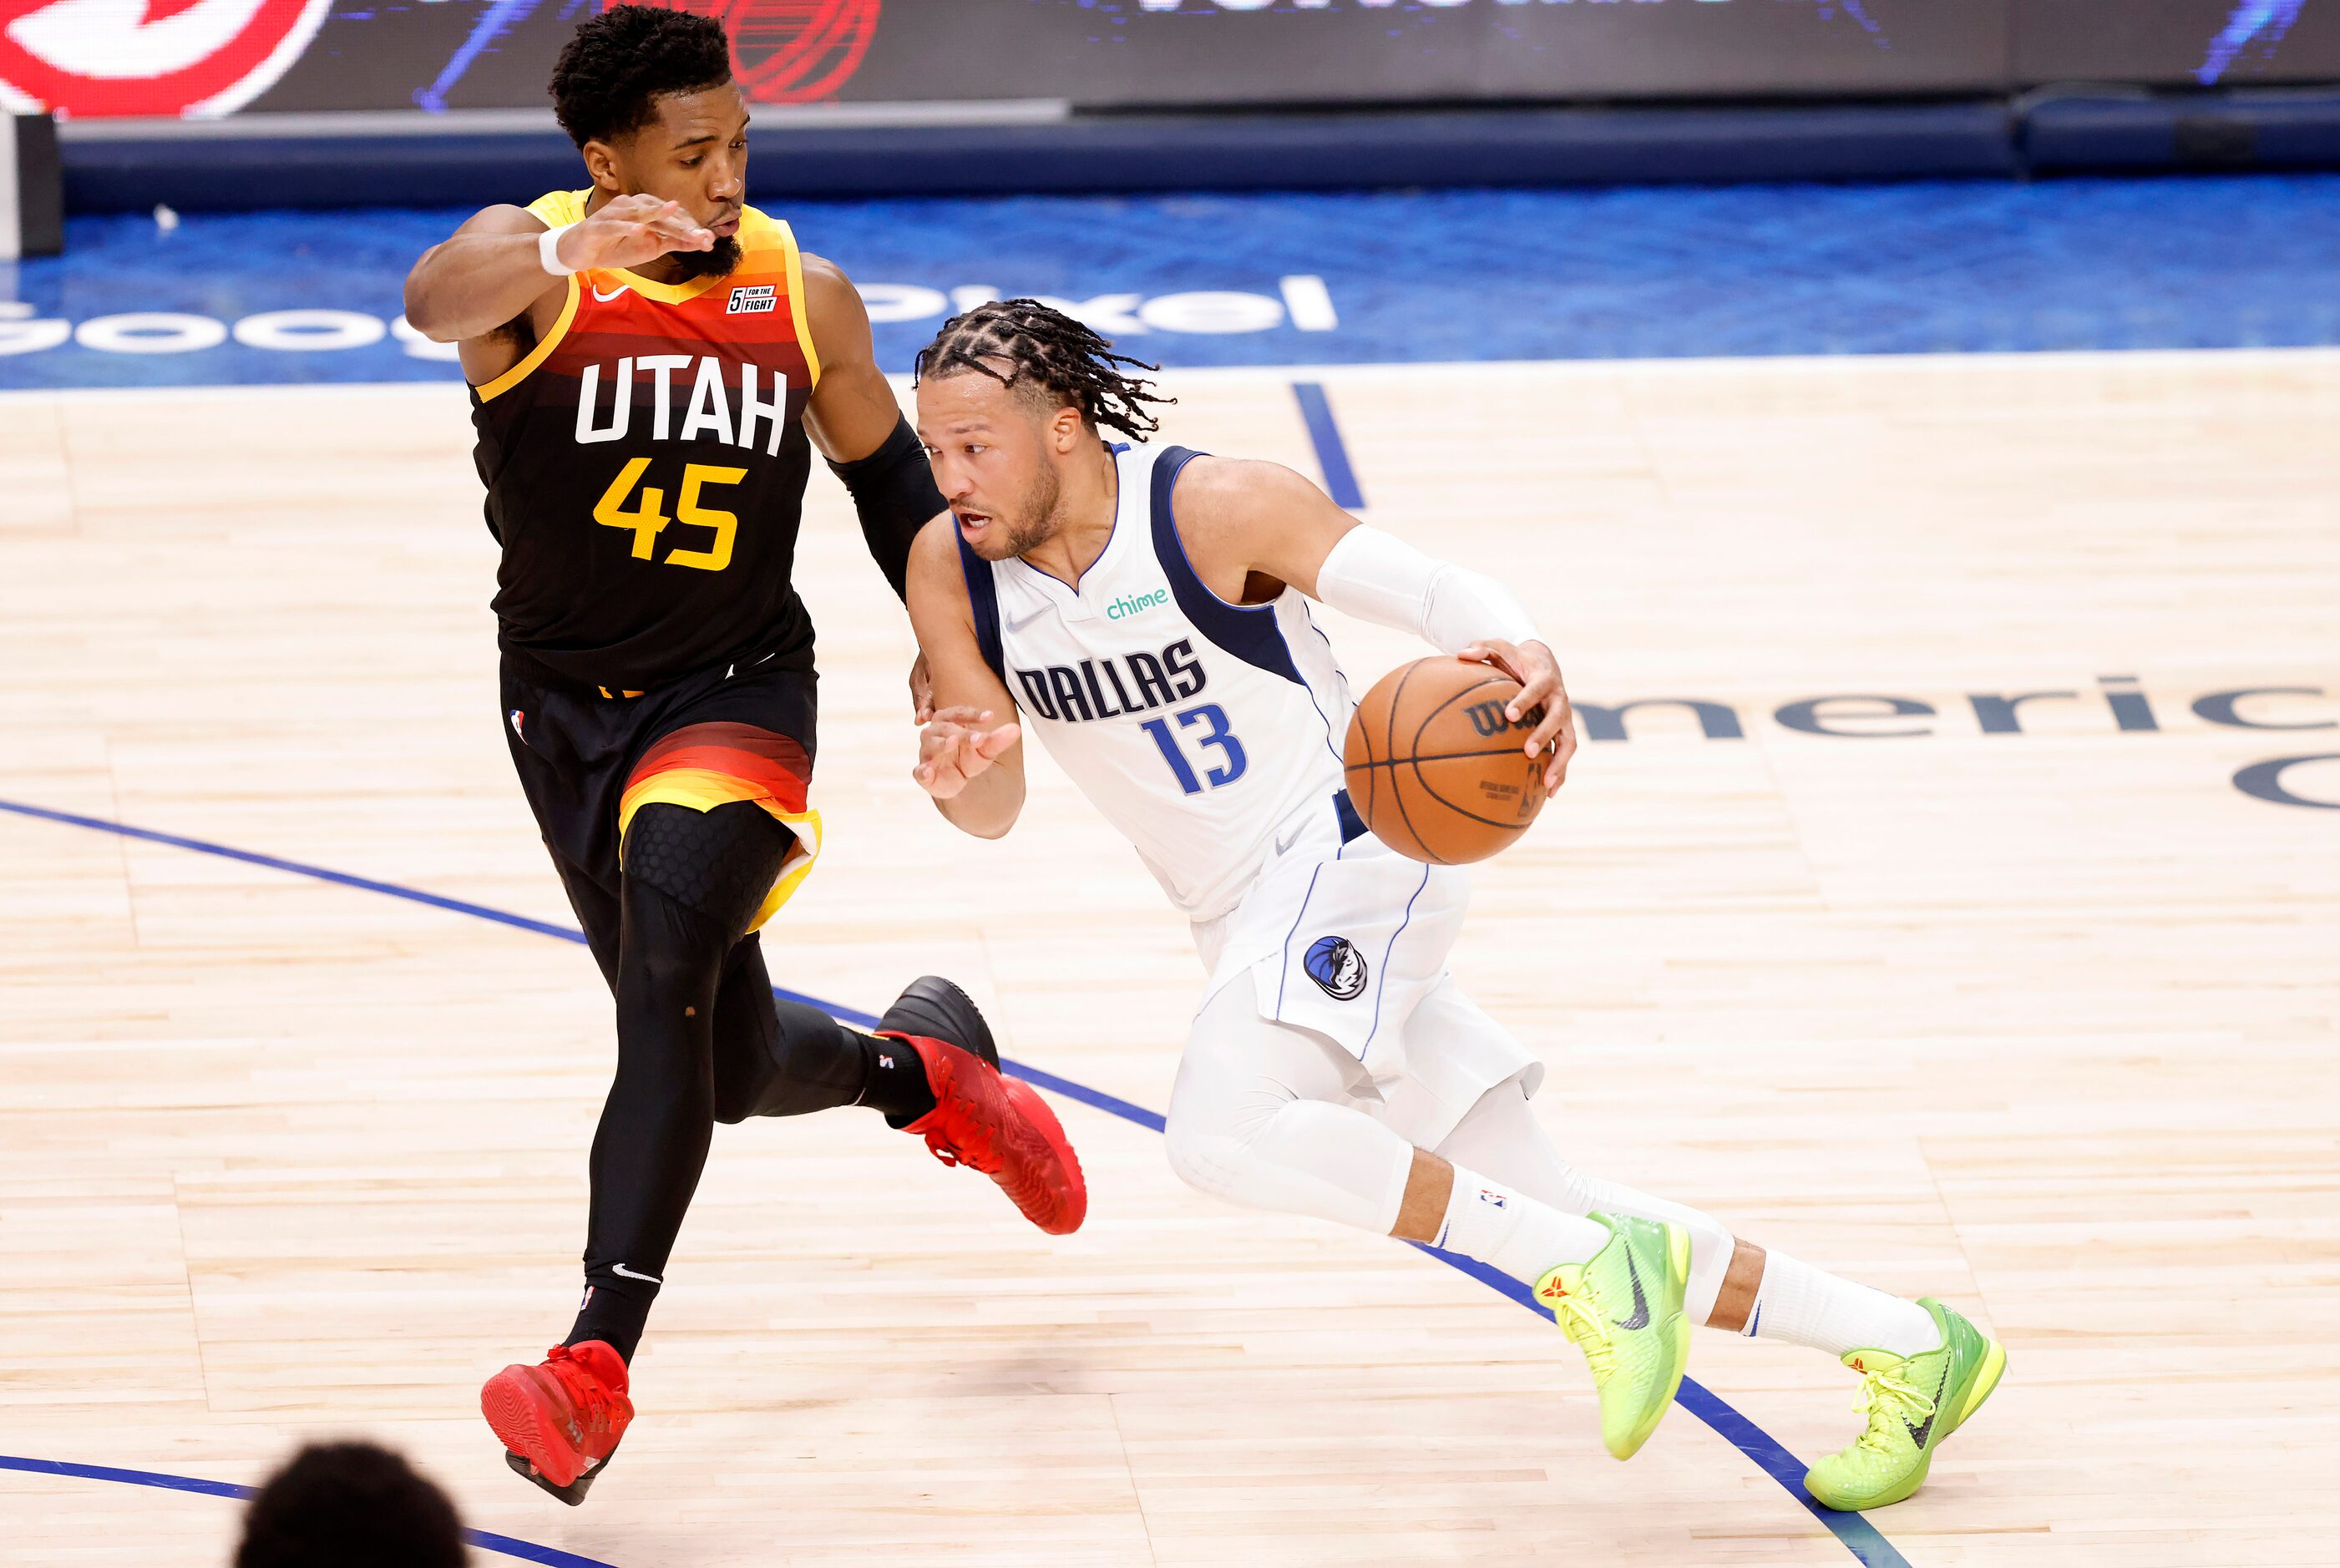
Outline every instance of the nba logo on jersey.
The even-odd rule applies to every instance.
[[[727,305],[727,314],[770,313],[776,310],[776,285],[747,285],[733,288]]]
[[[1367,983],[1367,968],[1363,958],[1345,937],[1328,936],[1318,939],[1309,949],[1304,959],[1305,971],[1327,994],[1339,1001],[1353,1000],[1363,992]]]

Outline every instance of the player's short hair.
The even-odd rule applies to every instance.
[[[447,1496],[397,1455],[369,1443],[345,1442],[306,1446],[263,1484],[250,1504],[233,1568],[312,1568],[322,1563],[340,1568],[463,1568],[468,1561],[461,1522]]]
[[[655,118],[657,98],[719,87],[733,79],[729,42],[721,23],[714,18],[649,5],[620,5],[585,21],[560,53],[550,85],[557,119],[580,149],[594,139],[608,142],[642,128]]]
[[[914,362],[914,381],[967,373],[983,374],[1046,408],[1075,407],[1090,430],[1104,425],[1140,440],[1160,428],[1147,409],[1176,401],[1152,391],[1152,381],[1125,373],[1124,369],[1158,370],[1158,366],[1112,352],[1111,342],[1085,324],[1033,299],[987,302],[947,321]]]

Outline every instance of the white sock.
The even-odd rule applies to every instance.
[[[1443,1223],[1433,1245],[1474,1259],[1531,1287],[1547,1271],[1560,1264],[1586,1262],[1611,1240],[1611,1229],[1595,1220],[1566,1213],[1458,1166],[1453,1169],[1453,1188]]]
[[[1916,1303],[1833,1276],[1774,1249],[1766,1252],[1765,1270],[1742,1335],[1812,1347],[1839,1357],[1858,1349],[1880,1349],[1906,1357],[1935,1349],[1942,1343],[1931,1317]]]
[[[1736,1246],[1730,1229],[1706,1214],[1602,1178],[1585,1176],[1559,1156],[1516,1085],[1508,1085],[1485,1094],[1435,1151],[1449,1160],[1491,1175],[1568,1214],[1642,1218],[1680,1225],[1689,1232],[1693,1248],[1685,1307],[1691,1323],[1704,1325],[1710,1317]]]

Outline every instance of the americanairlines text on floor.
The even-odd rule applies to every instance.
[[[1991,738],[2048,735],[2127,738],[2178,732],[2340,733],[2340,681],[2330,686],[2298,681],[2223,686],[2187,696],[2152,690],[2131,676],[2100,676],[2092,680],[1932,697],[1858,693],[1800,697],[1769,707],[1770,722],[1792,734],[1850,741],[1910,740],[1949,735]],[[1589,744],[1669,736],[1727,742],[1747,739],[1747,717],[1740,705],[1709,698],[1651,695],[1617,703],[1579,699],[1575,705],[1581,736]],[[2340,735],[2334,735],[2317,751],[2307,743],[2243,766],[2230,775],[2233,786],[2256,800],[2290,807],[2340,811]]]

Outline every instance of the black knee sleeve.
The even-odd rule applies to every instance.
[[[732,802],[705,813],[662,802],[644,805],[632,815],[622,843],[621,861],[624,876],[644,883],[718,925],[733,941],[742,934],[774,885],[794,839],[793,833],[753,802]]]

